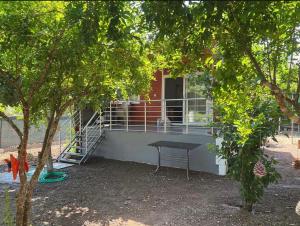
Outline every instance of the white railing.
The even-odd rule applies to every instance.
[[[57,159],[59,161],[61,160],[80,164],[88,159],[88,158],[96,148],[99,139],[103,138],[102,121],[101,111],[99,112],[96,111],[90,118],[88,122],[84,124],[86,125],[79,124],[80,128],[75,129],[75,133],[74,133],[72,138],[69,142],[64,148],[61,152]],[[66,156],[70,156],[74,155],[79,157],[78,159],[74,159],[66,158]],[[81,118],[80,123],[83,122]]]
[[[59,145],[60,153],[66,148],[68,144],[73,138],[75,133],[79,132],[81,135],[82,125],[81,127],[82,121],[81,111],[75,111],[68,116],[65,121],[62,122],[58,127],[58,131]],[[64,135],[63,137],[63,133],[65,133]]]
[[[183,99],[172,99],[150,100],[142,100],[137,103],[136,101],[114,101],[110,102],[109,107],[104,110],[104,125],[107,129],[112,130],[137,131],[150,132],[176,133],[191,134],[211,134],[213,133],[211,124],[213,119],[212,104],[211,100],[204,98],[187,98]]]

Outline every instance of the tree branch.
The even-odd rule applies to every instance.
[[[20,81],[20,77],[19,75],[15,75],[18,77],[14,78],[14,76],[12,74],[0,68],[0,76],[1,76],[6,79],[7,82],[13,87],[14,87],[17,93],[19,99],[24,105],[26,102],[25,98],[24,100],[24,94],[23,96],[22,90],[19,84],[18,83],[19,79]]]
[[[268,67],[268,74],[269,72],[268,76],[271,81],[272,76],[271,75],[271,66],[270,51],[271,53],[270,49],[270,45],[268,41],[266,41],[267,45],[266,43],[267,47],[267,53]]]
[[[273,77],[270,81],[270,83],[266,78],[266,76],[257,60],[253,54],[251,50],[251,43],[249,48],[249,46],[245,48],[245,53],[247,54],[251,61],[258,75],[261,79],[261,83],[260,84],[265,87],[268,87],[274,96],[282,112],[289,118],[293,121],[298,124],[300,124],[300,119],[299,115],[294,112],[287,107],[287,103],[293,106],[295,110],[299,112],[300,108],[299,104],[295,101],[285,95],[281,89],[277,86],[276,81],[276,65],[274,68],[274,73]],[[232,2],[230,2],[231,7],[231,13],[233,17],[236,24],[242,29],[242,28],[239,23],[233,12],[234,6]],[[279,49],[277,47],[276,51],[277,53]],[[242,31],[245,32],[247,31]],[[277,62],[277,57],[276,60]]]
[[[0,117],[2,117],[14,130],[17,134],[21,142],[23,135],[21,131],[13,121],[12,119],[7,116],[4,112],[0,111]]]
[[[277,78],[276,80],[277,75],[276,77],[277,73],[277,69],[278,55],[279,49],[278,44],[275,52],[274,60],[272,61],[274,62],[273,65],[273,78],[272,80],[273,84],[277,84],[276,83]]]
[[[275,98],[279,106],[281,111],[291,120],[295,123],[298,124],[300,124],[300,116],[296,114],[289,109],[287,107],[285,103],[283,98],[279,95],[275,95]]]
[[[54,43],[48,54],[46,63],[44,69],[41,74],[40,76],[32,86],[29,95],[29,102],[31,102],[35,92],[40,89],[41,85],[42,86],[46,79],[52,63],[55,53],[60,42],[62,38],[64,33],[65,33],[66,29],[63,29],[58,36],[53,42]]]
[[[298,65],[298,75],[297,90],[295,96],[294,102],[295,101],[297,104],[298,102],[300,91],[300,65]]]
[[[277,85],[270,82],[265,78],[263,71],[262,71],[260,66],[250,49],[246,48],[246,52],[254,66],[257,72],[260,76],[262,78],[261,85],[269,88],[275,97],[276,100],[282,112],[297,124],[300,124],[300,117],[292,111],[286,106],[286,102],[293,106],[296,110],[299,110],[299,107],[298,102],[295,101],[286,96],[283,92]]]
[[[246,53],[250,59],[254,67],[261,79],[261,85],[262,85],[269,88],[276,96],[278,94],[282,96],[282,98],[290,104],[294,106],[295,105],[294,101],[285,95],[282,91],[277,85],[273,83],[268,81],[265,76],[264,72],[262,71],[261,67],[250,49],[248,48],[246,48]]]

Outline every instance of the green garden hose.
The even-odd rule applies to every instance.
[[[50,183],[64,181],[67,177],[68,176],[67,173],[63,172],[44,172],[40,175],[39,180],[39,182],[42,183]]]

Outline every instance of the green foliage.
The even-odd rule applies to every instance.
[[[157,41],[158,48],[164,54],[167,66],[172,74],[181,76],[192,71],[208,71],[212,77],[214,85],[229,85],[236,86],[242,80],[249,80],[254,85],[266,86],[276,98],[282,112],[296,123],[300,123],[300,107],[299,103],[300,89],[300,43],[300,1],[234,1],[177,1],[175,5],[170,0],[163,3],[156,1],[146,1],[142,6],[149,29],[153,32],[153,40]]]
[[[244,199],[246,208],[250,210],[253,204],[257,202],[262,196],[264,190],[269,184],[278,181],[279,175],[274,167],[276,161],[265,154],[263,150],[262,146],[270,137],[275,140],[274,136],[278,127],[278,123],[279,111],[273,99],[269,96],[264,96],[258,88],[255,94],[250,90],[246,91],[238,90],[228,90],[219,92],[216,104],[219,110],[220,130],[219,136],[223,137],[222,147],[217,151],[223,158],[227,160],[228,166],[228,175],[241,183],[241,194]],[[261,178],[255,176],[253,172],[254,166],[260,160],[265,166],[267,174]]]
[[[192,72],[205,72],[201,76],[210,75],[210,83],[214,99],[215,111],[215,117],[221,124],[221,133],[224,138],[223,147],[219,152],[229,162],[229,174],[241,183],[241,192],[247,204],[251,206],[262,196],[265,187],[279,178],[273,166],[275,161],[265,156],[260,144],[269,137],[274,137],[278,120],[278,110],[295,122],[300,124],[300,107],[299,103],[300,89],[300,66],[299,62],[300,48],[299,42],[300,32],[300,2],[294,1],[283,2],[279,1],[182,1],[171,2],[144,1],[142,7],[148,27],[153,32],[151,38],[155,41],[156,51],[162,55],[161,59],[172,75],[177,76],[182,76]],[[253,166],[259,159],[263,162],[268,172],[264,178],[256,178],[253,173]]]
[[[46,162],[59,120],[68,107],[74,106],[78,108],[88,105],[97,108],[104,107],[106,101],[116,98],[118,93],[125,98],[130,95],[137,94],[144,94],[149,90],[155,67],[155,59],[148,59],[149,48],[144,30],[135,28],[140,18],[136,16],[138,7],[131,2],[115,1],[111,2],[103,1],[73,1],[67,2],[0,2],[0,108],[1,114],[5,116],[2,110],[11,107],[22,110],[23,116],[23,126],[21,132],[14,123],[10,123],[21,139],[18,157],[20,164],[20,181],[21,185],[17,202],[16,225],[28,225],[28,215],[30,211],[31,192],[36,184],[38,177]],[[47,121],[47,127],[39,160],[35,172],[28,183],[23,165],[25,161],[30,125],[43,123]]]
[[[4,215],[3,224],[6,226],[12,226],[14,225],[12,213],[11,206],[11,200],[10,195],[7,188],[5,190],[5,204]]]
[[[0,59],[0,102],[5,106],[17,107],[26,102],[30,104],[31,122],[37,122],[49,115],[49,111],[73,100],[78,107],[88,104],[99,108],[107,99],[116,98],[117,90],[125,97],[135,94],[146,93],[149,89],[155,67],[155,60],[151,62],[148,58],[148,49],[146,45],[146,35],[143,31],[135,28],[139,19],[135,17],[138,9],[130,2],[57,2],[53,3],[45,2],[25,2],[15,3],[1,2],[0,7],[0,30],[1,34],[0,43],[1,54]]]
[[[17,104],[18,100],[17,101],[17,96],[14,88],[5,78],[1,77],[0,78],[0,103],[3,103],[4,105],[13,106]]]

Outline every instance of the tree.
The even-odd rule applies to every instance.
[[[239,83],[236,76],[242,74],[244,79],[268,88],[279,106],[283,114],[300,125],[300,103],[299,99],[300,85],[300,3],[296,1],[283,2],[273,1],[253,1],[249,2],[227,1],[178,1],[174,2],[168,1],[163,3],[157,2],[144,2],[143,8],[149,27],[153,31],[155,39],[165,43],[165,53],[170,61],[169,66],[171,71],[176,74],[184,73],[197,70],[209,70],[215,80],[221,83]],[[244,73],[250,69],[250,74]]]
[[[277,177],[272,168],[273,161],[267,161],[261,150],[261,140],[258,133],[264,138],[274,134],[274,128],[270,127],[270,130],[263,130],[258,127],[270,126],[268,117],[271,103],[264,101],[261,95],[256,95],[256,92],[261,92],[274,98],[282,113],[295,122],[300,124],[300,68],[299,55],[300,47],[299,43],[300,27],[300,3],[296,1],[282,2],[268,1],[168,1],[163,2],[145,1],[142,6],[148,28],[152,31],[151,39],[157,43],[158,50],[164,57],[165,63],[171,74],[179,76],[197,71],[203,71],[210,75],[215,106],[219,105],[215,112],[223,126],[221,131],[224,137],[223,148],[218,152],[231,163],[228,173],[241,183],[241,192],[248,210],[261,197],[264,186],[275,181]],[[256,178],[252,170],[256,161],[262,161],[269,170],[268,176],[260,180]]]
[[[120,90],[123,96],[144,92],[149,88],[152,77],[153,69],[147,57],[147,48],[142,48],[146,40],[141,32],[134,27],[135,21],[136,8],[132,3],[126,2],[29,2],[15,3],[1,2],[0,7],[0,47],[1,51],[0,60],[0,103],[1,107],[0,116],[7,120],[20,138],[20,144],[18,148],[20,187],[18,192],[16,218],[16,225],[30,225],[31,197],[40,173],[48,158],[51,146],[60,118],[67,108],[73,105],[80,107],[86,104],[93,104],[98,107],[103,106],[104,100],[112,98],[116,95],[116,89]],[[24,170],[30,125],[47,120],[46,130],[36,170],[29,181]],[[7,116],[4,110],[8,105],[22,111],[23,121],[23,128],[21,131]]]
[[[277,182],[280,177],[274,166],[277,162],[271,157],[264,153],[264,145],[268,139],[272,139],[276,141],[275,135],[277,131],[280,111],[276,104],[274,99],[270,94],[266,94],[264,88],[252,86],[246,81],[239,83],[239,86],[233,87],[214,88],[215,106],[217,109],[218,114],[217,118],[219,126],[218,136],[223,138],[222,146],[217,149],[217,153],[223,158],[227,160],[228,171],[228,175],[232,178],[240,182],[240,191],[243,198],[243,208],[252,212],[253,205],[262,198],[265,188],[271,183]]]

